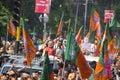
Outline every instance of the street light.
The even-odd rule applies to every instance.
[[[48,34],[46,30],[46,23],[47,23],[49,19],[47,14],[43,14],[39,16],[40,23],[41,22],[42,22],[44,27],[43,32],[43,41],[47,40],[46,39]]]

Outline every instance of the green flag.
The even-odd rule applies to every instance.
[[[65,60],[69,60],[70,62],[71,58],[70,52],[71,54],[72,52],[72,48],[74,38],[75,40],[75,35],[74,37],[72,31],[69,31],[67,36],[66,49],[65,56]]]
[[[43,70],[41,75],[40,80],[50,80],[50,69],[49,64],[50,60],[49,62],[48,52],[46,50],[45,55],[45,57],[43,66]]]
[[[65,60],[69,60],[70,61],[76,65],[80,71],[80,74],[82,75],[80,75],[82,79],[85,79],[89,77],[92,72],[89,66],[88,65],[86,60],[81,50],[80,49],[80,48],[75,38],[75,35],[70,31],[69,31],[67,39],[66,51],[65,56]]]

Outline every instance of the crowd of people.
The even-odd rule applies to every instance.
[[[76,64],[74,64],[69,61],[66,61],[64,64],[64,59],[66,47],[66,41],[68,41],[61,36],[60,36],[56,38],[51,40],[49,37],[45,42],[42,42],[42,40],[38,39],[33,40],[33,42],[37,50],[36,55],[36,57],[40,58],[41,57],[45,55],[45,51],[48,51],[48,56],[55,56],[57,60],[54,62],[58,65],[53,65],[52,70],[54,74],[54,80],[81,80],[80,74],[78,68],[74,65]],[[33,72],[30,76],[30,73],[25,71],[25,67],[23,70],[17,70],[11,69],[5,73],[1,74],[0,76],[0,80],[40,80],[40,77],[41,73],[37,72]],[[7,43],[5,40],[2,41],[2,45],[0,47],[0,56],[1,54],[0,59],[1,57],[0,62],[0,66],[3,67],[1,66],[9,60],[9,58],[4,56],[6,54],[15,54],[15,47],[16,49],[15,45],[16,45],[15,41],[7,41]],[[116,53],[118,54],[114,54],[114,57],[112,61],[111,68],[113,71],[113,80],[119,80],[120,75],[120,52]],[[93,72],[93,74],[91,74],[90,78],[85,80],[93,80],[94,75],[94,71],[97,63],[96,61],[88,61],[89,66],[92,68]],[[23,54],[24,56],[25,54],[24,44],[23,41],[20,41],[19,53]],[[85,52],[84,54],[86,54]],[[19,73],[19,77],[18,75]],[[119,79],[117,79],[118,77]]]
[[[20,75],[21,76],[18,76],[19,72],[19,70],[16,71],[13,69],[10,70],[6,72],[8,73],[1,74],[0,77],[1,80],[40,80],[40,73],[36,71],[37,72],[32,72],[32,74],[30,75],[30,73],[25,71],[22,71]],[[30,78],[31,75],[33,76],[31,77]]]

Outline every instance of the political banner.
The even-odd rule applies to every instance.
[[[36,0],[35,9],[35,13],[44,13],[49,14],[50,10],[51,2],[51,0]]]
[[[114,10],[105,10],[104,18],[104,22],[107,23],[109,23],[110,22],[112,17],[113,17],[114,13]]]

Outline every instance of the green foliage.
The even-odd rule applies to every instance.
[[[10,15],[11,15],[9,10],[4,6],[3,6],[1,2],[0,3],[0,11],[1,9],[0,14],[0,38],[2,34],[3,35],[5,36],[6,34],[7,24],[7,20]]]
[[[53,0],[52,3],[51,8],[51,12],[49,16],[50,20],[49,19],[49,24],[52,29],[54,29],[54,32],[55,34],[58,28],[59,23],[61,18],[62,12],[64,12],[63,22],[64,22],[70,19],[73,20],[71,22],[73,22],[74,19],[73,18],[73,13],[71,8],[69,4],[70,4],[70,0]],[[68,24],[64,24],[64,25],[66,28]]]
[[[23,17],[28,20],[26,23],[26,28],[30,29],[29,30],[27,30],[31,32],[34,28],[35,27],[36,27],[38,31],[43,30],[41,29],[42,25],[41,27],[40,22],[38,18],[39,16],[39,14],[36,14],[34,11],[35,4],[35,0],[26,0],[22,1],[22,12],[21,10],[22,14],[21,12],[21,17]]]
[[[71,19],[70,27],[73,31],[75,23],[76,8],[77,4],[78,3],[80,3],[78,11],[78,15],[77,27],[77,31],[81,25],[84,25],[84,19],[85,9],[85,5],[83,5],[85,2],[85,0],[52,0],[51,5],[50,13],[48,14],[49,18],[49,20],[47,24],[47,30],[48,32],[50,28],[52,31],[52,33],[56,33],[60,20],[63,11],[64,13],[63,21],[65,22],[70,19]],[[22,0],[22,4],[21,17],[25,17],[23,18],[27,19],[26,24],[26,26],[29,32],[32,32],[35,26],[36,30],[37,36],[42,37],[43,31],[43,25],[39,20],[39,18],[38,17],[42,14],[35,13],[35,0]],[[120,15],[120,0],[117,0],[113,2],[113,0],[89,0],[88,4],[87,15],[87,27],[85,28],[89,28],[89,19],[92,6],[94,6],[99,13],[101,18],[101,24],[103,29],[104,27],[104,10],[106,9],[110,9],[110,8],[115,10],[116,11],[117,19],[120,23],[119,17],[120,19],[119,13]],[[0,28],[3,28],[1,27],[6,26],[7,19],[8,17],[14,15],[10,13],[12,13],[14,9],[14,0],[1,0],[0,3]],[[64,23],[64,26],[67,31],[68,23]],[[76,1],[80,1],[78,2]],[[0,32],[2,32],[1,30]]]

